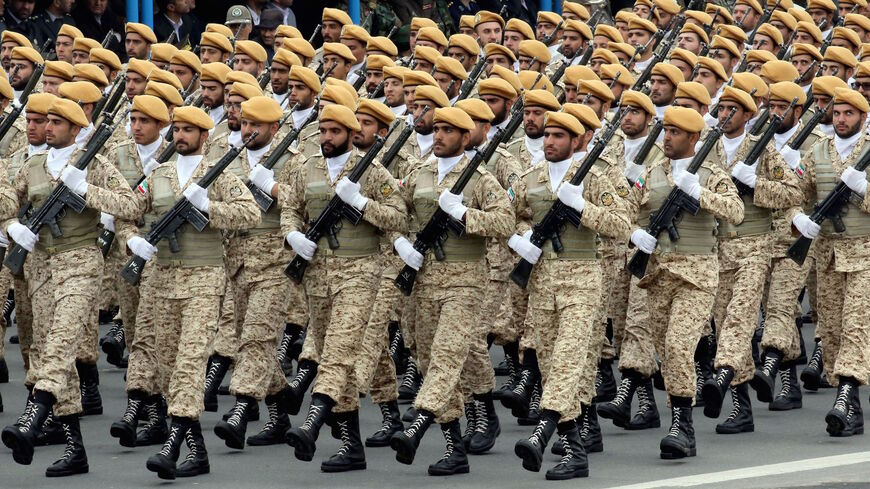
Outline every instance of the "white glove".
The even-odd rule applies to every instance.
[[[853,191],[863,196],[865,195],[867,188],[867,176],[863,171],[859,171],[850,166],[844,170],[841,176],[841,180]]]
[[[734,178],[752,188],[754,188],[757,180],[756,169],[755,165],[750,166],[745,164],[743,161],[738,161],[733,168],[731,174]]]
[[[109,231],[113,232],[115,231],[114,222],[114,217],[109,214],[101,212],[100,221],[104,228]]]
[[[194,183],[184,190],[183,195],[196,208],[203,212],[208,213],[210,202],[207,189],[201,187]]]
[[[801,213],[794,216],[792,223],[797,230],[806,238],[814,239],[818,236],[820,229],[820,225],[811,220],[806,214]]]
[[[0,247],[7,248],[8,248],[9,244],[9,241],[4,233],[0,232]]]
[[[799,151],[790,147],[786,145],[780,151],[780,153],[790,168],[795,169],[800,164],[801,156]]]
[[[369,199],[363,196],[360,192],[360,184],[352,182],[345,176],[336,183],[335,192],[341,199],[343,201],[361,212],[366,205]]]
[[[134,236],[127,241],[127,246],[132,253],[148,261],[150,261],[158,249],[143,238],[138,236]]]
[[[563,182],[559,187],[557,191],[557,196],[559,200],[566,205],[572,208],[579,213],[582,213],[585,206],[585,200],[582,195],[583,191],[583,182],[579,185],[573,185],[568,182]]]
[[[643,174],[645,170],[644,165],[640,165],[630,162],[626,162],[626,169],[623,175],[632,182],[636,182]]]
[[[462,204],[462,195],[452,194],[449,189],[443,191],[439,197],[439,206],[442,210],[455,219],[461,221],[464,215],[467,210],[466,206]]]
[[[657,242],[656,238],[644,230],[639,228],[631,234],[630,241],[640,250],[647,254],[652,254],[655,250]]]
[[[286,240],[293,250],[301,257],[307,261],[311,261],[313,258],[317,247],[316,243],[310,240],[302,233],[298,231],[293,231],[287,235]]]
[[[510,237],[508,241],[508,246],[529,263],[536,264],[541,256],[542,250],[533,244],[526,235],[520,236],[515,234]]]
[[[249,178],[252,183],[265,192],[270,195],[275,184],[274,175],[274,170],[267,169],[260,164],[257,164],[250,172]]]
[[[73,166],[66,166],[60,174],[60,180],[75,193],[80,196],[84,196],[86,194],[88,187],[86,180],[86,171],[77,169]]]
[[[419,270],[423,264],[424,260],[424,256],[414,249],[413,245],[406,237],[399,237],[394,242],[394,248],[398,254],[406,264],[415,270]]]
[[[152,157],[147,160],[143,167],[143,172],[146,176],[150,176],[153,171],[160,165],[155,158]]]
[[[38,240],[38,235],[34,234],[29,228],[19,223],[13,223],[8,226],[7,231],[8,236],[16,243],[21,246],[29,252],[33,251],[35,245]]]
[[[686,171],[682,171],[675,175],[674,178],[675,185],[687,194],[696,200],[700,200],[701,188],[698,175],[690,173]]]

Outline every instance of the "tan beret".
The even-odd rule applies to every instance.
[[[714,59],[707,57],[698,57],[698,62],[702,68],[706,68],[712,72],[723,81],[727,81],[728,77],[721,63]]]
[[[352,24],[347,24],[342,27],[340,38],[342,40],[355,40],[367,45],[371,37],[367,31],[363,27]]]
[[[610,42],[607,49],[616,54],[617,52],[625,54],[628,58],[632,58],[636,51],[635,47],[630,44],[626,43],[618,42]]]
[[[272,64],[277,63],[284,66],[288,68],[295,66],[300,66],[303,64],[297,55],[291,51],[283,48],[278,48],[275,52],[272,59]]]
[[[723,49],[729,53],[732,57],[737,58],[741,57],[741,53],[737,46],[731,40],[721,36],[715,35],[712,40],[711,45],[710,44],[711,49]]]
[[[151,118],[164,123],[169,121],[170,117],[165,103],[158,97],[150,95],[140,95],[134,96],[131,110],[140,112]]]
[[[60,78],[66,81],[72,81],[73,76],[75,71],[73,66],[67,62],[63,61],[47,61],[45,65],[45,70],[42,76],[50,76]]]
[[[422,100],[429,100],[437,107],[446,107],[450,106],[449,100],[444,92],[438,86],[422,85],[418,85],[415,89],[415,102],[418,102]]]
[[[567,31],[571,31],[578,32],[583,39],[590,40],[594,37],[589,26],[585,23],[579,20],[570,19],[565,21],[563,25],[563,30]]]
[[[685,49],[679,48],[675,48],[671,53],[671,59],[678,59],[683,61],[690,66],[694,68],[697,63],[697,55]]]
[[[320,122],[332,121],[337,123],[352,131],[358,131],[362,129],[352,109],[340,104],[334,104],[324,107],[320,114]]]
[[[785,101],[786,103],[790,103],[797,97],[797,104],[802,105],[807,101],[807,96],[804,90],[800,86],[792,82],[786,81],[784,82],[775,83],[769,86],[769,98],[772,102],[774,100]]]
[[[11,101],[14,97],[14,92],[8,80],[4,77],[0,77],[0,97]]]
[[[554,12],[540,10],[537,15],[537,23],[548,23],[556,26],[563,21],[562,17],[558,14]]]
[[[771,24],[765,23],[760,26],[757,30],[757,34],[761,34],[767,36],[774,42],[775,46],[781,46],[783,42],[782,34],[779,29],[778,29]]]
[[[223,35],[229,39],[227,40],[234,38],[233,32],[230,28],[223,24],[217,23],[209,23],[206,25],[205,32],[219,33]]]
[[[189,106],[181,106],[174,109],[172,118],[175,123],[185,123],[190,124],[199,128],[202,130],[210,130],[214,128],[214,123],[207,113],[203,110],[197,107]]]
[[[575,2],[568,1],[564,1],[562,6],[563,12],[567,11],[572,13],[577,16],[584,21],[588,20],[590,17],[590,13],[586,7],[579,3]]]
[[[154,43],[151,47],[149,59],[153,62],[169,63],[172,57],[178,50],[174,45],[166,43]]]
[[[131,58],[128,63],[127,72],[133,72],[138,74],[143,77],[147,78],[153,70],[157,69],[155,65],[150,61]]]
[[[473,121],[469,115],[461,109],[456,107],[435,108],[433,123],[445,123],[465,131],[469,131],[473,130],[475,126]]]
[[[858,63],[857,58],[848,49],[837,46],[829,46],[825,52],[824,57],[824,61],[829,61],[841,63],[848,68],[854,68]]]
[[[455,34],[450,36],[448,43],[448,47],[457,47],[465,51],[471,55],[476,56],[480,53],[480,46],[474,38],[465,34]]]
[[[661,10],[672,15],[678,14],[682,10],[679,4],[673,0],[655,0],[655,3],[659,10]]]
[[[607,84],[600,81],[590,80],[581,80],[578,84],[577,93],[578,91],[578,99],[580,99],[580,95],[590,94],[595,97],[603,101],[613,101],[615,97]]]
[[[590,60],[599,59],[603,59],[605,62],[605,64],[615,64],[619,63],[618,57],[612,52],[606,49],[602,48],[598,48],[594,50]]]
[[[855,78],[866,77],[870,77],[870,61],[865,62],[861,62],[859,63],[855,74]]]
[[[113,71],[119,70],[123,67],[117,55],[113,51],[100,47],[90,50],[89,61],[93,63],[101,63],[106,65]]]
[[[702,116],[694,110],[687,108],[675,106],[671,106],[665,110],[663,124],[666,126],[674,126],[689,133],[699,133],[707,126]]]
[[[708,91],[705,86],[697,82],[693,82],[683,82],[677,85],[677,89],[675,95],[675,99],[680,98],[688,98],[694,100],[703,106],[709,106],[712,102],[711,98]]]
[[[771,21],[775,20],[781,22],[789,31],[793,31],[797,25],[797,19],[790,14],[785,11],[781,10],[776,10],[772,12]]]
[[[419,30],[417,36],[417,40],[426,40],[435,43],[443,48],[448,45],[448,40],[442,31],[436,27],[424,27]]]
[[[749,93],[755,98],[765,98],[768,96],[769,92],[768,84],[759,76],[749,72],[744,72],[740,73],[735,73],[732,78],[733,80],[732,86],[747,93]]]
[[[652,0],[635,0],[634,6],[641,5],[651,8],[650,9],[654,7],[654,4]]]
[[[275,37],[294,38],[298,38],[302,39],[303,37],[300,30],[294,26],[281,24],[276,28]]]
[[[792,0],[780,0],[777,8],[779,9],[775,11],[780,11],[784,13],[788,11],[788,9],[793,8],[794,4]],[[766,8],[773,9],[776,4],[776,0],[766,0]]]
[[[746,5],[753,9],[753,10],[759,14],[763,14],[763,9],[760,3],[756,0],[737,0],[735,5]]]
[[[600,72],[601,74],[601,80],[607,79],[608,80],[615,80],[618,73],[619,75],[617,84],[630,87],[634,85],[635,80],[630,70],[621,64],[607,64],[601,66]]]
[[[473,120],[487,122],[491,122],[496,117],[487,103],[477,98],[469,98],[457,102],[454,106],[466,112]]]
[[[28,98],[26,106],[26,112],[47,115],[50,107],[57,97],[55,95],[48,93],[33,93]]]
[[[162,100],[164,104],[176,106],[181,106],[184,102],[178,90],[171,85],[155,81],[148,81],[145,90],[144,94],[154,96]]]
[[[305,67],[297,65],[290,68],[289,80],[294,81],[298,81],[306,85],[311,90],[316,93],[320,92],[322,88],[319,78],[315,71]]]
[[[424,27],[437,27],[437,24],[432,20],[428,18],[418,17],[413,17],[411,21],[410,27],[410,31],[418,31]]]
[[[29,61],[34,64],[40,64],[44,63],[44,59],[42,57],[39,52],[32,48],[28,47],[17,46],[13,48],[11,55],[11,59],[16,59],[25,60]]]
[[[325,80],[324,83],[325,86],[336,86],[347,92],[353,100],[355,105],[359,97],[358,91],[349,83],[345,81],[330,77]]]
[[[580,80],[599,80],[599,77],[587,66],[576,65],[566,68],[563,80],[566,86],[570,85],[575,87]]]
[[[622,106],[641,108],[651,115],[656,115],[655,107],[649,96],[641,92],[632,90],[627,90],[622,93],[621,102]]]
[[[0,37],[0,44],[10,42],[14,43],[19,46],[32,48],[32,43],[23,35],[19,33],[7,29],[2,32],[2,37]],[[68,24],[64,24],[65,27]]]
[[[833,30],[833,39],[842,39],[850,43],[853,47],[857,47],[861,45],[861,40],[857,33],[849,28],[843,27],[835,27]]]
[[[746,110],[750,112],[757,112],[757,107],[752,97],[748,93],[730,86],[726,86],[723,91],[719,99],[720,102],[725,101],[729,101],[734,102],[742,106]]]
[[[209,46],[224,52],[230,53],[234,50],[232,44],[227,37],[223,34],[215,32],[206,32],[202,34],[200,45],[203,46]]]
[[[561,106],[556,97],[550,91],[539,89],[532,89],[527,91],[523,94],[524,104],[525,107],[542,107],[554,111],[559,110]]]
[[[339,9],[333,8],[324,8],[322,16],[322,22],[333,21],[338,23],[344,26],[345,25],[353,24],[353,22],[349,15],[344,11]]]
[[[184,88],[181,83],[177,76],[172,73],[168,71],[157,68],[154,68],[148,77],[148,80],[155,80],[160,82],[167,83],[175,87],[179,90],[183,90]]]
[[[729,11],[723,7],[708,2],[705,6],[705,12],[713,17],[719,18],[721,25],[729,25],[734,23],[733,17]]]
[[[100,43],[93,39],[88,38],[84,37],[74,38],[73,46],[72,51],[83,51],[89,53],[92,49],[101,47]]]
[[[403,86],[407,88],[421,85],[438,86],[437,82],[429,73],[421,71],[409,70],[403,77]]]
[[[224,63],[220,62],[213,62],[202,65],[201,77],[201,81],[207,81],[209,80],[216,81],[223,84],[228,73],[229,73],[233,70]]]
[[[740,28],[736,26],[732,25],[719,25],[719,35],[727,39],[731,40],[737,45],[745,43],[748,39],[747,34]]]
[[[325,86],[321,93],[321,99],[323,100],[332,102],[336,104],[344,106],[350,109],[355,108],[356,100],[344,89],[338,86]]]
[[[530,25],[526,22],[520,19],[516,18],[510,18],[504,28],[504,31],[512,31],[520,33],[525,39],[535,39],[534,31]]]
[[[61,26],[58,32],[57,36],[66,36],[71,38],[75,40],[80,37],[83,37],[83,33],[76,27],[72,25],[64,23]]]
[[[438,58],[442,55],[437,49],[426,46],[418,45],[415,46],[414,55],[415,59],[421,59],[430,63],[434,65]]]
[[[624,40],[619,30],[612,26],[605,24],[601,23],[596,26],[594,33],[595,36],[601,36],[606,37],[610,40],[616,42],[623,42]]]
[[[796,7],[791,8],[786,11],[795,18],[798,22],[805,21],[814,24],[813,18],[805,9]]]
[[[267,58],[267,54],[264,48],[258,42],[247,40],[236,41],[235,48],[236,55],[241,54],[247,55],[255,61],[259,63],[264,63]],[[326,49],[324,49],[324,53],[326,53]],[[325,45],[330,43],[326,43]]]
[[[501,79],[510,84],[513,88],[515,93],[512,97],[521,92],[524,88],[517,73],[512,70],[496,64],[492,69],[489,76],[490,79]]]
[[[819,51],[816,47],[810,44],[802,43],[792,43],[792,57],[800,55],[808,55],[820,62],[822,61],[823,57]]]
[[[870,31],[870,19],[864,15],[856,13],[850,13],[845,16],[845,21],[844,25],[847,27],[856,26],[866,31]],[[843,3],[841,0],[841,4]]]
[[[671,84],[675,86],[684,81],[684,76],[681,70],[672,64],[658,63],[651,69],[651,75],[659,75],[664,77],[669,80]]]
[[[46,114],[55,115],[65,119],[73,124],[83,128],[88,127],[90,123],[85,115],[83,110],[78,103],[72,100],[56,97],[52,102]]]
[[[775,55],[769,51],[765,50],[750,50],[746,52],[746,56],[747,64],[756,63],[764,63],[777,60]]]
[[[456,59],[444,56],[441,56],[435,60],[435,71],[447,74],[453,78],[461,80],[467,80],[468,75],[461,63]]]
[[[869,55],[870,55],[870,43],[862,43],[860,50],[859,57],[862,59]]]
[[[509,82],[503,79],[491,77],[480,82],[478,86],[478,92],[480,96],[487,95],[492,95],[501,97],[507,100],[511,100],[517,96],[518,92]]]
[[[553,92],[553,85],[546,76],[538,76],[542,74],[536,71],[522,70],[517,74],[521,84],[526,90],[537,89],[543,89]]]
[[[367,52],[379,51],[385,53],[391,57],[396,57],[398,54],[397,46],[388,38],[384,36],[372,36],[369,40],[366,48]],[[314,53],[313,48],[304,39],[300,39],[311,48],[311,52]],[[313,54],[310,56],[303,54],[305,57],[309,58],[313,57]]]
[[[709,43],[709,37],[705,31],[702,27],[696,24],[692,23],[685,23],[680,31],[680,34],[687,33],[692,33],[698,36],[699,39],[704,43]]]
[[[386,56],[382,55],[369,55],[366,59],[366,70],[382,71],[386,67],[395,66],[395,63],[391,59]]]
[[[771,83],[775,83],[785,81],[793,81],[799,77],[800,75],[796,68],[789,62],[780,60],[774,60],[763,63],[760,75]]]
[[[839,2],[838,2],[840,6],[852,6],[857,5],[860,7],[865,7],[868,5],[867,0],[839,0]]]
[[[97,86],[90,82],[84,81],[76,81],[72,82],[67,82],[63,83],[59,86],[58,95],[63,98],[79,103],[95,103],[99,101],[102,96],[102,92]]]
[[[602,126],[601,122],[593,109],[587,105],[576,103],[565,103],[562,109],[562,112],[570,114],[578,120],[586,131],[598,129]]]
[[[688,20],[689,19],[693,19],[698,22],[702,25],[708,25],[713,23],[713,17],[709,14],[705,12],[697,10],[687,10],[684,12]]]
[[[73,78],[81,78],[94,84],[101,89],[105,88],[109,83],[104,71],[96,65],[84,63],[81,63],[74,66]]]
[[[275,123],[281,120],[283,113],[280,105],[274,98],[265,96],[255,96],[248,99],[241,104],[241,118],[259,123]]]
[[[822,76],[818,77],[815,77],[812,82],[812,90],[814,95],[825,95],[829,97],[833,97],[837,88],[849,88],[845,81],[835,76]]]
[[[833,1],[829,0],[807,0],[807,10],[812,9],[823,9],[830,12],[836,12],[837,8]]]
[[[262,96],[263,94],[262,90],[260,90],[258,86],[254,86],[246,83],[238,82],[234,82],[229,90],[228,95],[236,95],[248,100],[252,98]]]
[[[201,61],[199,59],[192,51],[179,50],[171,57],[170,64],[185,66],[189,68],[196,73],[201,73],[202,67]]]
[[[286,49],[302,57],[309,59],[314,58],[316,51],[307,40],[298,38],[285,38],[282,43],[282,48]]]
[[[498,22],[503,29],[505,25],[505,20],[499,15],[495,13],[485,10],[481,10],[475,15],[475,19],[474,26],[475,28],[479,25],[483,23],[492,22]]]
[[[855,90],[846,88],[837,88],[834,92],[834,104],[848,104],[865,113],[870,112],[870,106],[864,96]]]
[[[404,77],[407,73],[411,71],[409,68],[402,66],[387,66],[383,68],[384,78],[396,78],[403,83]]]
[[[487,58],[494,55],[502,55],[508,58],[512,63],[517,61],[516,57],[512,51],[508,48],[500,44],[487,43],[484,48],[485,55]]]
[[[365,114],[373,117],[385,125],[389,125],[395,120],[395,115],[390,108],[385,105],[384,103],[369,99],[364,98],[359,100],[359,103],[356,110],[356,114]]]
[[[155,34],[151,28],[144,24],[132,22],[128,22],[125,26],[125,33],[135,33],[139,35],[148,43],[157,43],[158,41]]]
[[[464,27],[470,29],[474,29],[474,23],[475,15],[462,15],[460,18],[459,27],[462,28]]]
[[[629,22],[629,30],[635,29],[639,29],[647,31],[654,34],[659,28],[651,21],[638,17],[636,18],[632,18]]]
[[[815,41],[819,43],[823,42],[823,36],[821,31],[814,23],[806,21],[799,21],[797,25],[796,30],[808,33]]]
[[[585,131],[579,120],[574,116],[570,114],[562,112],[553,112],[555,111],[546,113],[544,127],[557,128],[563,129],[573,136],[579,136],[584,135]]]

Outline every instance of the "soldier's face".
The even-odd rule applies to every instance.
[[[321,34],[325,42],[339,42],[342,28],[342,25],[334,21],[326,21],[322,23]]]
[[[291,105],[299,103],[301,108],[308,108],[312,106],[314,101],[314,93],[308,86],[301,82],[294,80],[289,82],[290,95],[289,100]]]
[[[176,75],[185,91],[190,85],[193,78],[194,73],[192,69],[186,66],[174,64],[169,64],[169,71]],[[191,94],[195,88],[195,87],[192,87]]]
[[[225,107],[227,118],[228,127],[233,131],[239,131],[241,128],[241,105],[245,100],[241,95],[230,95],[226,100]]]
[[[200,51],[200,59],[203,64],[213,62],[226,62],[227,54],[220,50],[211,46],[201,46]]]
[[[652,116],[642,109],[634,107],[630,107],[626,112],[621,124],[621,128],[628,138],[636,138],[643,135],[647,128]]]
[[[248,73],[257,78],[262,70],[262,63],[259,63],[249,56],[241,53],[237,53],[234,58],[233,67],[234,71],[242,71]]]
[[[329,77],[341,80],[346,80],[348,74],[350,69],[350,65],[345,59],[335,55],[329,55],[324,58],[325,62],[325,66],[331,66],[335,63],[335,67],[330,73]]]
[[[856,46],[846,40],[842,38],[834,38],[831,44],[834,46],[841,47],[853,52],[855,52]]]
[[[419,101],[415,100],[413,112],[415,128],[415,131],[420,134],[426,135],[431,134],[433,130],[434,112],[435,107],[432,102],[423,100]],[[424,114],[422,114],[423,109],[428,106],[429,110]]]
[[[536,37],[538,41],[544,42],[554,31],[557,25],[547,22],[539,22],[536,27]],[[553,42],[557,40],[555,35]]]
[[[125,45],[125,50],[129,58],[147,59],[150,45],[145,39],[138,34],[130,32],[126,34]]]
[[[11,56],[13,48],[17,46],[17,44],[13,42],[7,42],[0,44],[0,63],[4,69],[8,72],[10,70],[11,62]]]
[[[136,143],[142,145],[150,144],[158,139],[160,126],[158,121],[139,111],[134,111],[130,113],[130,124],[131,132]]]
[[[436,50],[440,53],[442,52],[441,46],[435,42],[427,39],[422,39],[418,38],[415,46],[422,46],[429,47]]]
[[[113,83],[115,75],[116,77],[118,72],[113,72],[110,66],[102,63],[96,62],[91,61],[90,63],[98,67],[103,71],[106,76],[109,83]]]
[[[41,145],[46,143],[46,127],[48,120],[47,116],[36,113],[26,112],[26,131],[28,143],[35,146]]]
[[[579,32],[573,31],[564,31],[562,38],[562,54],[568,58],[573,57],[582,47],[583,39]]]
[[[849,138],[860,132],[866,120],[866,113],[861,112],[850,104],[841,104],[835,103],[833,107],[833,122],[836,135],[842,138]]]
[[[349,48],[351,52],[356,58],[356,63],[360,63],[364,60],[366,53],[366,46],[361,42],[357,40],[353,39],[343,39],[341,42]]]
[[[665,28],[672,21],[673,15],[662,10],[658,8],[657,12],[658,16],[658,21],[654,18],[650,20],[656,21],[657,26],[661,28]]]
[[[74,40],[68,36],[62,35],[63,36],[58,36],[55,42],[55,49],[57,56],[58,60],[69,62],[72,63],[72,52],[73,44]],[[128,34],[128,40],[130,35]]]
[[[61,117],[49,114],[46,126],[46,143],[53,148],[65,148],[74,143],[76,135],[79,133],[80,127]]]
[[[748,32],[754,29],[759,17],[758,13],[748,5],[744,4],[740,4],[735,6],[733,10],[733,16],[735,23],[742,23],[742,27],[744,31]]]
[[[660,106],[666,105],[672,102],[675,94],[675,87],[668,78],[660,75],[652,75],[650,79],[650,98],[655,105]]]
[[[602,82],[612,87],[611,90],[616,100],[620,99],[622,94],[626,87],[620,83],[613,83],[614,79],[602,78]]]
[[[720,124],[726,119],[733,109],[737,109],[729,122],[723,127],[725,135],[731,137],[735,137],[741,134],[744,130],[745,126],[748,121],[755,113],[745,110],[742,105],[730,101],[720,101],[718,119]]]
[[[711,71],[705,68],[701,68],[696,75],[696,76],[692,81],[700,83],[706,87],[711,98],[715,95],[722,83],[722,81]]]
[[[758,34],[755,39],[753,49],[758,50],[764,50],[776,54],[778,53],[778,46],[773,39],[767,36],[762,34]]]
[[[384,91],[385,103],[390,107],[396,107],[402,105],[404,102],[404,94],[402,81],[397,78],[391,77],[385,80],[384,87]]]
[[[10,83],[13,88],[17,90],[23,89],[33,74],[34,66],[31,62],[26,60],[14,59],[12,62],[12,68],[15,72],[15,75],[11,78]]]
[[[805,31],[799,30],[795,37],[794,43],[800,43],[809,44],[819,48],[819,44],[812,35]]]
[[[802,78],[801,83],[805,85],[813,80],[815,74],[815,70],[803,76],[812,65],[814,59],[809,55],[798,55],[792,56],[791,61],[792,65],[797,69]]]
[[[778,30],[779,30],[785,43],[790,39],[792,33],[787,26],[780,21],[776,20],[771,20],[769,23],[774,26]]]
[[[404,87],[403,85],[402,91],[404,95],[404,102],[407,107],[408,113],[413,114],[413,107],[415,99],[415,92],[416,86]]]
[[[600,99],[594,96],[589,96],[587,99],[587,93],[578,93],[577,97],[579,102],[590,107],[597,114],[600,120],[606,109],[604,102]]]
[[[609,45],[610,39],[605,36],[593,36],[593,49],[607,49]]]
[[[870,100],[870,76],[861,76],[856,78],[854,83],[852,84],[853,88],[863,95],[866,99]]]
[[[274,93],[279,94],[287,93],[289,81],[289,68],[279,63],[272,63],[270,70],[270,84]]]
[[[565,99],[567,103],[577,103],[577,87],[574,85],[566,83],[564,92],[565,94]]]
[[[681,159],[694,154],[693,142],[697,140],[697,134],[694,134],[694,141],[690,138],[690,134],[675,126],[669,125],[663,126],[663,151],[666,157],[673,159]]]
[[[366,91],[369,93],[373,93],[376,88],[384,78],[383,72],[380,70],[367,70],[366,74],[365,83]]]
[[[470,71],[477,59],[476,57],[467,52],[462,48],[454,46],[447,49],[447,56],[457,60],[462,64],[466,72]]]
[[[794,109],[787,114],[783,120],[777,133],[780,134],[784,133],[793,128],[799,120],[802,113],[802,107],[799,103]],[[780,100],[770,100],[768,104],[771,114],[782,117],[785,113],[789,105],[788,103]]]
[[[501,43],[502,37],[502,27],[498,22],[492,21],[494,22],[485,22],[478,25],[475,30],[477,32],[481,45],[484,46],[489,43]]]
[[[690,32],[680,33],[677,39],[677,47],[688,50],[695,54],[699,54],[701,49],[701,44],[700,39],[696,33]]]
[[[202,93],[203,97],[203,106],[210,108],[214,108],[223,105],[224,99],[224,87],[216,81],[209,80],[201,82]]]
[[[843,65],[839,63],[830,61],[824,61],[822,64],[822,76],[835,76],[845,81],[847,80],[851,74],[848,70],[844,69]]]
[[[469,144],[470,138],[470,133],[447,123],[439,122],[434,125],[433,134],[433,154],[437,157],[451,157],[460,155]]]
[[[688,80],[694,68],[687,63],[679,59],[672,58],[669,63],[673,65],[678,68],[679,68],[683,75],[684,79]]]
[[[504,40],[503,45],[512,51],[515,55],[518,53],[519,45],[521,41],[525,40],[525,37],[517,31],[505,31]]]
[[[688,108],[697,112],[703,115],[707,114],[708,110],[707,105],[703,105],[693,99],[683,97],[679,97],[674,99],[673,105],[675,106]]]
[[[508,101],[501,97],[493,95],[485,95],[480,97],[490,108],[495,116],[491,124],[497,125],[505,121],[508,111]]]
[[[817,110],[821,110],[829,104],[831,100],[830,96],[824,95],[814,95],[813,96]],[[833,107],[830,107],[822,118],[820,123],[825,124],[833,124]]]
[[[542,131],[544,140],[543,144],[545,160],[552,162],[558,162],[568,159],[579,147],[581,139],[577,136],[573,136],[564,129],[553,127],[549,127]]]
[[[72,52],[72,63],[70,64],[76,65],[82,63],[88,63],[89,59],[89,53],[85,51],[77,50]]]
[[[715,49],[712,54],[713,59],[717,60],[722,65],[726,72],[726,73],[730,73],[733,69],[736,59],[727,51],[723,49]]]
[[[491,55],[487,57],[486,65],[487,67],[487,75],[491,72],[494,66],[501,66],[510,70],[513,70],[513,64],[505,55],[497,54],[495,55]]]
[[[460,33],[471,36],[476,38],[476,34],[472,28],[466,27],[464,26],[459,29]]]
[[[252,140],[248,147],[254,150],[261,149],[271,142],[277,131],[278,127],[278,123],[264,123],[241,117],[241,132],[243,140],[247,140],[255,131],[259,134]]]
[[[590,60],[589,67],[596,75],[600,77],[601,67],[603,64],[607,64],[606,60],[602,58],[597,58]]]
[[[616,23],[615,21],[615,26],[620,33],[620,34],[623,39],[627,39],[628,37],[628,23],[623,21],[617,21]]]
[[[352,138],[351,132],[344,126],[334,121],[322,121],[319,126],[320,130],[320,136],[321,152],[325,157],[330,158],[339,156],[349,151]]]
[[[542,107],[530,106],[532,107],[524,107],[523,114],[523,120],[525,131],[527,136],[533,139],[541,137],[544,133],[544,126],[547,110]]]
[[[633,13],[644,19],[648,18],[650,14],[650,7],[646,5],[640,4],[635,4],[632,9]]]
[[[362,150],[366,150],[374,144],[376,135],[378,134],[381,124],[377,119],[367,114],[361,114],[357,113],[356,117],[362,129],[354,134],[352,139],[353,145]]]
[[[173,126],[173,139],[176,145],[176,149],[179,154],[183,156],[201,154],[201,148],[208,136],[208,131],[200,129],[200,128],[191,124],[183,122],[175,122]]]
[[[628,42],[637,48],[640,47],[645,46],[647,42],[651,39],[652,35],[650,32],[644,29],[629,29],[628,36]]]
[[[807,11],[813,19],[814,23],[818,26],[822,20],[826,20],[824,31],[832,27],[833,12],[830,12],[825,9],[821,8],[808,8]]]
[[[470,133],[470,140],[468,146],[464,149],[468,150],[480,146],[486,141],[486,137],[491,127],[490,123],[476,120],[474,122],[475,127]]]
[[[42,80],[43,82],[43,93],[50,93],[57,96],[59,92],[59,87],[64,81],[63,79],[56,77],[51,76],[47,77],[44,76]]]
[[[128,71],[126,75],[125,90],[128,100],[132,100],[134,96],[143,94],[147,83],[146,78],[135,72]]]

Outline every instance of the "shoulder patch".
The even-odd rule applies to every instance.
[[[230,190],[230,196],[235,197],[242,195],[242,189],[238,186],[233,186]]]
[[[391,183],[385,183],[381,186],[380,190],[380,194],[381,193],[383,197],[387,197],[391,194],[393,190],[391,185],[389,184]]]
[[[779,180],[783,179],[784,175],[784,170],[782,166],[777,166],[773,168],[773,176],[775,180]]]
[[[485,200],[486,205],[488,205],[497,200],[498,196],[493,192],[491,191],[487,193]]]
[[[624,198],[628,196],[629,192],[628,187],[625,185],[621,185],[616,188],[617,194],[619,197]]]
[[[613,195],[609,192],[604,192],[601,196],[601,203],[606,206],[610,206],[614,203],[614,199]]]
[[[720,194],[724,194],[728,192],[728,186],[724,181],[720,181],[716,186],[715,188],[715,192]]]
[[[507,182],[509,186],[512,186],[514,182],[518,181],[519,176],[515,173],[511,173],[507,178]]]
[[[118,187],[120,183],[119,180],[115,177],[113,176],[108,178],[107,183],[109,189],[114,189]]]

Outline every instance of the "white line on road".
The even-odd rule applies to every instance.
[[[663,487],[688,487],[746,479],[772,476],[784,474],[792,474],[796,472],[817,470],[861,463],[866,463],[870,458],[870,451],[864,451],[833,456],[823,457],[723,471],[688,476],[613,487],[609,489],[651,489]]]

